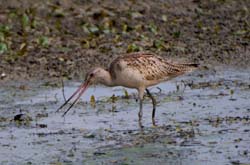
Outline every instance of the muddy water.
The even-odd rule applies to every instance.
[[[207,164],[237,164],[250,162],[250,76],[249,71],[237,71],[232,69],[214,72],[206,71],[185,76],[157,86],[150,88],[158,102],[156,114],[157,127],[152,126],[151,115],[152,104],[146,96],[144,103],[143,129],[139,128],[137,113],[139,109],[135,90],[127,90],[129,95],[125,94],[125,89],[121,87],[109,88],[98,86],[90,88],[81,99],[64,118],[61,113],[55,113],[56,109],[64,102],[61,88],[45,83],[16,83],[0,88],[0,107],[1,111],[0,122],[0,164],[77,164]],[[65,94],[68,98],[80,84],[80,82],[65,82]],[[92,94],[95,98],[95,102],[89,102]]]

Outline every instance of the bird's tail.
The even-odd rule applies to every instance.
[[[185,72],[191,72],[195,70],[199,67],[199,64],[195,63],[182,63],[177,65],[181,68],[183,68],[181,69]]]

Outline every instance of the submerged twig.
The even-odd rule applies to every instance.
[[[62,86],[62,90],[64,101],[66,101],[65,92],[64,87],[64,83],[63,79],[61,80]]]
[[[155,87],[160,91],[158,92],[159,94],[162,93],[162,89],[159,87]]]

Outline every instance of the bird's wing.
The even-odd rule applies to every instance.
[[[115,70],[120,70],[125,69],[120,66],[121,62],[126,63],[127,68],[132,68],[130,69],[138,70],[143,77],[147,80],[162,80],[177,76],[183,73],[184,71],[183,67],[178,66],[171,63],[165,59],[159,56],[157,56],[153,54],[139,52],[141,53],[136,53],[128,54],[124,56],[121,56],[116,59],[111,63],[110,68],[111,74],[115,75],[116,74],[111,72]]]
[[[145,79],[148,80],[163,80],[178,76],[179,75],[183,73],[183,70],[175,65],[164,59],[158,56],[152,56],[154,57],[149,57],[142,60],[144,64],[145,67],[141,68],[140,69],[143,74]]]

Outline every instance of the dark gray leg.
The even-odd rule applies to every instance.
[[[143,115],[143,109],[142,111],[143,104],[143,100],[141,99],[139,99],[139,104],[140,104],[138,116],[140,121]]]
[[[152,115],[153,126],[154,124],[155,126],[155,116],[156,104],[156,100],[155,99],[148,89],[146,89],[147,95],[151,98],[153,106]]]
[[[140,107],[138,115],[139,119],[138,121],[139,125],[140,128],[143,129],[142,121],[143,111],[142,109],[143,105],[143,99],[140,99]]]

